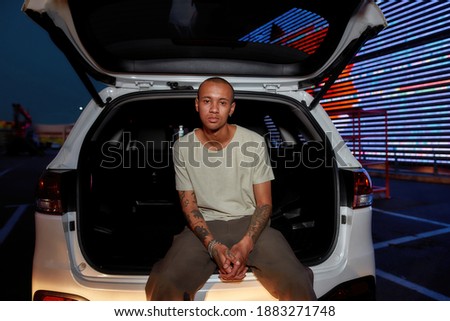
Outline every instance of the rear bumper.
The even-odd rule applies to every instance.
[[[145,291],[145,286],[148,276],[144,275],[106,275],[93,270],[84,259],[78,246],[75,231],[72,239],[64,230],[63,217],[36,213],[36,246],[33,264],[32,295],[35,300],[39,300],[43,291],[50,291],[53,296],[57,297],[93,300],[113,301],[118,300],[123,301],[146,300]],[[314,287],[319,300],[375,300],[375,264],[371,233],[371,212],[370,208],[354,210],[347,208],[341,208],[341,215],[347,215],[347,223],[340,226],[338,242],[332,254],[326,261],[319,265],[311,267],[315,276]],[[206,284],[198,292],[194,300],[225,300],[238,301],[250,300],[257,301],[276,300],[262,286],[251,272],[244,281],[227,283],[222,282],[217,275],[212,275]]]

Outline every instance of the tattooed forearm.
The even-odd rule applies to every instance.
[[[190,214],[188,219],[190,223],[190,226],[193,231],[198,238],[203,242],[205,242],[205,240],[210,234],[209,230],[202,224],[206,224],[203,216],[199,210],[195,209],[196,210],[192,210]]]
[[[195,193],[193,191],[189,193],[185,191],[180,191],[179,193],[180,201],[182,205],[183,209],[189,206],[189,205],[193,205],[197,206],[197,201]]]
[[[206,238],[211,235],[210,234],[208,230],[208,229],[203,226],[195,226],[193,230],[195,235],[204,243]]]
[[[181,204],[183,208],[185,208],[189,205],[189,201],[186,197],[186,193],[185,191],[181,191],[179,194]]]
[[[196,196],[194,191],[180,191],[179,194],[182,209],[188,224],[188,226],[193,232],[202,242],[206,246],[213,237],[212,236],[207,226],[207,224],[203,216],[198,207],[197,202]]]
[[[272,206],[268,204],[264,204],[266,205],[259,206],[256,208],[251,220],[248,230],[247,234],[250,236],[254,244],[255,244],[260,235],[262,231],[266,226],[271,215],[272,211]]]
[[[185,215],[189,223],[189,226],[192,227],[198,222],[203,222],[204,220],[204,218],[200,211],[198,209],[194,209],[187,213],[185,211]]]
[[[195,192],[192,191],[191,194],[193,203],[196,205],[197,205],[197,200]]]
[[[200,211],[197,209],[195,209],[191,211],[191,213],[193,217],[194,218],[198,220],[204,220],[204,218]]]

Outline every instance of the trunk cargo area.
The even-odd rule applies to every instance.
[[[171,148],[178,135],[179,125],[186,133],[201,126],[194,105],[195,92],[189,91],[171,92],[157,94],[147,93],[131,94],[123,97],[107,106],[85,139],[79,159],[78,183],[79,203],[77,207],[78,230],[81,249],[89,263],[102,273],[125,274],[148,274],[153,264],[164,256],[171,244],[173,236],[186,227],[176,190]],[[272,184],[273,210],[271,225],[282,232],[301,261],[309,265],[315,265],[326,259],[333,248],[338,228],[338,177],[332,151],[319,127],[304,106],[293,100],[267,94],[239,93],[236,97],[236,110],[229,122],[254,130],[265,137],[268,145],[275,178]]]

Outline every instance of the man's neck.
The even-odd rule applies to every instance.
[[[232,139],[236,130],[236,126],[227,124],[218,130],[212,131],[203,127],[201,130],[201,134],[199,138],[201,142],[205,145],[206,148],[213,150],[219,150],[225,148]]]

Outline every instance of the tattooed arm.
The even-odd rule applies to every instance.
[[[194,191],[179,191],[179,195],[182,208],[183,212],[185,216],[189,227],[199,239],[205,247],[214,239],[208,227],[206,222],[197,205],[196,195]]]
[[[271,182],[268,181],[260,184],[256,184],[253,186],[256,203],[256,207],[251,219],[247,232],[242,239],[231,248],[232,254],[243,263],[239,266],[233,266],[233,270],[226,275],[221,276],[223,280],[233,280],[242,279],[247,271],[246,263],[249,255],[263,230],[268,224],[272,211]]]
[[[258,239],[262,231],[267,225],[272,214],[271,182],[268,181],[263,183],[254,185],[254,193],[256,201],[256,208],[253,215],[247,232],[247,236],[252,240],[252,248]]]
[[[206,222],[197,205],[196,195],[194,191],[179,191],[180,202],[189,227],[207,249],[210,242],[214,240],[214,238],[208,227]],[[218,267],[221,274],[229,274],[232,270],[232,266],[237,266],[241,264],[231,253],[227,246],[219,243],[212,248],[212,256]]]

